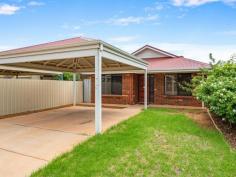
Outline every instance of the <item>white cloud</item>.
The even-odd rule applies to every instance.
[[[118,37],[113,37],[109,39],[110,41],[115,42],[121,43],[122,42],[130,42],[136,39],[138,37],[136,36],[116,36]]]
[[[30,6],[41,6],[45,4],[45,3],[37,1],[30,1],[30,3],[29,1],[27,5]]]
[[[212,53],[215,58],[218,59],[225,60],[229,59],[232,55],[232,54],[236,53],[236,45],[217,45],[197,44],[177,43],[151,43],[149,44],[153,46],[181,56],[185,56],[187,58],[193,59],[204,62],[209,62],[209,53]],[[144,45],[146,45],[142,43],[130,43],[126,44],[118,44],[117,46],[124,50],[131,53]]]
[[[164,4],[162,3],[156,2],[154,5],[150,6],[144,8],[145,12],[149,12],[162,11],[160,10],[164,9]]]
[[[136,17],[132,16],[121,18],[116,18],[107,20],[106,23],[109,23],[115,25],[122,26],[126,26],[132,24],[139,24],[149,21],[154,21],[158,19],[158,15],[147,15],[149,16],[141,17]]]
[[[2,4],[4,5],[0,5],[0,15],[12,15],[16,13],[17,11],[21,9],[19,6],[12,5],[6,4]]]
[[[199,6],[207,3],[218,2],[222,2],[226,4],[232,5],[232,4],[236,3],[236,0],[172,0],[173,4],[173,5],[178,6],[188,6],[186,7],[195,6]]]

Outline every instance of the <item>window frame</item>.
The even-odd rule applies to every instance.
[[[172,74],[173,75],[168,74],[168,75],[163,76],[165,77],[164,82],[164,87],[165,95],[172,96],[177,96],[178,94],[176,89],[175,91],[175,86],[176,82],[175,79],[176,81],[176,76]],[[171,93],[167,93],[170,91],[167,91],[167,81],[168,77],[172,79],[173,82],[171,83],[172,87],[171,91],[173,92]]]
[[[123,78],[122,74],[103,74],[102,77],[102,95],[118,96],[121,96],[122,95],[123,83]],[[114,94],[114,88],[118,89],[116,88],[118,87],[114,87],[114,85],[113,81],[115,81],[114,77],[118,77],[116,76],[120,77],[120,87],[119,89],[121,90],[117,91],[121,93],[117,94]],[[104,86],[106,89],[105,93],[104,91]],[[109,78],[110,81],[106,82]],[[107,87],[111,87],[109,88],[107,90]]]
[[[181,82],[177,79],[181,78],[178,76],[183,75],[189,75],[190,77],[190,81],[192,78],[192,73],[177,73],[175,74],[168,74],[164,75],[164,95],[169,96],[177,96],[186,97],[190,97],[192,96],[191,92],[189,95],[187,92],[185,94],[180,94],[180,92],[181,88],[177,85]],[[172,88],[173,86],[172,91],[172,93],[171,94],[167,92],[170,92],[168,91],[167,90],[167,77],[171,77],[173,79]],[[176,87],[176,92],[175,90]],[[183,89],[182,92],[183,93]]]

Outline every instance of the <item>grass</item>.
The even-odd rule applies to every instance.
[[[229,145],[225,143],[223,137],[215,130],[203,128],[184,115],[174,110],[162,109],[149,109],[112,128],[105,133],[91,138],[87,141],[75,147],[72,151],[62,155],[53,161],[47,166],[32,174],[32,177],[75,177],[79,176],[83,177],[100,176],[98,177],[111,176],[163,176],[197,176],[201,177],[208,176],[217,176],[222,177],[236,175],[236,151],[230,151]]]

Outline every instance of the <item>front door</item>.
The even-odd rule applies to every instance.
[[[152,74],[148,75],[148,102],[149,104],[152,103],[150,104],[154,103],[154,75],[150,75]],[[144,103],[144,75],[138,75],[138,102],[140,103]]]
[[[149,104],[153,104],[154,102],[154,75],[150,74],[152,75],[147,75],[149,76],[148,79],[148,85],[149,87],[148,92],[149,90],[148,102]]]

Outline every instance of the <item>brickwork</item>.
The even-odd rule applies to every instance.
[[[154,104],[163,105],[171,105],[188,106],[201,106],[201,102],[200,102],[195,98],[192,96],[169,96],[165,95],[164,86],[164,81],[165,75],[161,73],[159,74],[155,74],[155,88],[154,93],[155,95],[154,100]]]
[[[137,96],[138,95],[137,90],[137,83],[136,74],[122,74],[122,95],[103,95],[102,98],[102,102],[108,104],[136,104],[138,99]],[[91,102],[95,102],[95,81],[94,75],[92,76],[91,77],[91,93]]]
[[[138,103],[138,95],[139,97],[138,90],[138,75],[136,74],[132,74],[128,73],[130,74],[122,74],[122,95],[103,95],[102,98],[102,102],[108,104],[134,104]],[[190,106],[201,106],[201,103],[192,96],[169,96],[165,95],[164,90],[164,76],[166,76],[162,73],[157,73],[159,74],[154,74],[155,79],[154,80],[154,104],[161,105],[169,105]],[[90,101],[94,102],[95,94],[94,88],[95,88],[94,80],[94,76],[95,75],[91,76],[92,84],[91,90],[92,100]]]

